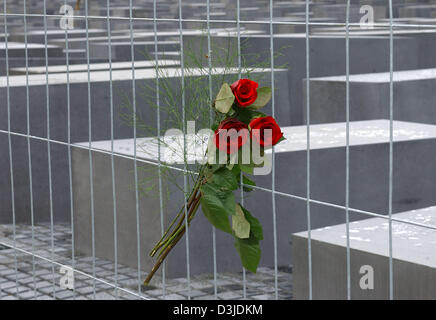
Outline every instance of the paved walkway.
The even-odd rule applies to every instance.
[[[118,265],[118,277],[114,277],[114,262],[96,258],[94,271],[92,257],[75,257],[75,267],[77,271],[74,276],[74,290],[61,287],[60,282],[68,284],[65,271],[61,270],[62,265],[72,266],[71,241],[71,231],[69,226],[56,224],[53,228],[54,250],[51,250],[51,230],[50,225],[35,225],[33,241],[31,227],[26,225],[17,225],[15,239],[18,250],[14,250],[13,229],[11,225],[0,225],[0,299],[111,299],[185,299],[189,296],[193,299],[244,299],[244,290],[247,299],[275,299],[274,278],[274,268],[260,268],[256,274],[247,273],[245,291],[242,279],[242,273],[217,273],[216,288],[218,292],[215,296],[215,284],[213,274],[205,274],[197,276],[191,276],[191,289],[188,293],[188,284],[186,278],[166,279],[164,291],[161,279],[157,276],[152,286],[145,287],[137,285],[146,277],[142,271],[139,280],[137,270],[122,265]],[[290,267],[280,267],[278,273],[278,291],[279,299],[292,299],[292,276]]]

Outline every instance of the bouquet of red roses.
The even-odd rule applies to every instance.
[[[251,191],[250,186],[255,186],[255,182],[250,179],[249,175],[256,175],[266,164],[265,150],[275,145],[284,139],[283,134],[275,119],[258,111],[268,103],[272,96],[271,87],[258,87],[258,83],[249,79],[241,79],[230,85],[224,83],[212,105],[215,111],[215,123],[211,128],[213,133],[209,140],[206,156],[207,160],[205,164],[200,167],[194,186],[188,196],[185,204],[170,224],[166,231],[150,253],[153,258],[157,253],[158,259],[145,281],[147,285],[151,279],[169,253],[183,236],[186,230],[186,223],[189,225],[201,205],[202,211],[212,225],[221,230],[234,236],[236,249],[240,256],[242,264],[249,271],[256,272],[260,260],[261,252],[259,243],[263,238],[262,227],[259,222],[249,211],[236,201],[234,192],[240,187],[245,191]]]

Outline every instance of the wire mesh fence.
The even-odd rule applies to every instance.
[[[425,101],[416,110],[402,109],[402,101],[431,100],[431,94],[416,88],[432,87],[431,48],[423,51],[436,28],[431,16],[416,18],[430,4],[386,1],[199,1],[85,1],[75,10],[76,1],[3,1],[1,89],[2,95],[0,133],[2,178],[0,216],[0,298],[7,299],[246,299],[335,298],[349,299],[370,296],[371,286],[362,289],[360,267],[375,264],[375,278],[383,284],[375,296],[384,299],[402,298],[407,280],[400,266],[404,260],[435,269],[434,256],[428,251],[434,243],[436,226],[432,220],[435,185],[432,152],[436,134],[434,113]],[[254,189],[254,196],[241,188],[240,203],[254,208],[266,227],[261,266],[256,274],[246,271],[230,251],[228,239],[203,222],[186,226],[185,242],[149,287],[142,284],[151,264],[147,257],[151,243],[164,233],[173,204],[181,199],[187,207],[188,175],[182,174],[182,190],[176,191],[160,170],[165,164],[160,143],[152,157],[139,147],[149,137],[144,135],[137,114],[142,114],[159,139],[164,133],[167,78],[177,88],[183,135],[188,134],[190,88],[188,84],[198,68],[208,97],[212,102],[221,68],[228,68],[230,74],[241,79],[246,73],[246,55],[260,50],[267,63],[252,71],[272,86],[271,113],[284,128],[290,145],[271,149],[271,175],[260,177],[258,186],[242,185]],[[229,52],[233,47],[237,55],[231,66],[218,65],[218,42]],[[134,112],[130,126],[121,120],[123,97],[128,100]],[[188,64],[192,42],[203,60],[203,69]],[[415,93],[397,83],[429,80],[429,84],[414,86]],[[144,102],[143,92],[152,96],[156,108],[153,112]],[[358,251],[386,259],[381,262],[359,256]],[[411,293],[424,298],[434,297],[434,290]],[[340,224],[340,235],[320,234]],[[383,229],[383,234],[359,236],[359,232]],[[169,168],[186,174],[190,169],[186,164]],[[377,221],[377,225],[359,226],[360,221]],[[359,101],[382,102],[372,108]],[[143,194],[144,180],[151,191],[153,195]],[[340,254],[332,253],[330,245],[339,247]],[[359,244],[371,243],[377,250]],[[407,260],[413,250],[419,253]]]

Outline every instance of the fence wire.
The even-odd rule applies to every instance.
[[[26,133],[21,133],[13,130],[11,124],[10,79],[9,68],[8,37],[5,36],[5,44],[7,129],[0,132],[8,136],[8,148],[11,194],[13,242],[0,241],[1,245],[12,248],[14,253],[16,295],[18,295],[18,252],[30,256],[32,260],[33,290],[36,299],[36,259],[50,263],[52,272],[52,297],[57,299],[55,266],[64,266],[55,259],[55,239],[53,210],[52,145],[67,146],[71,229],[71,265],[74,274],[85,276],[92,280],[92,293],[95,300],[97,283],[109,286],[115,290],[116,299],[121,291],[140,299],[146,299],[142,292],[141,246],[138,164],[144,163],[158,167],[159,218],[162,236],[164,232],[164,215],[161,147],[159,142],[157,161],[142,159],[137,155],[137,112],[135,67],[134,22],[151,22],[153,26],[154,54],[156,73],[156,98],[157,106],[156,121],[158,142],[161,136],[160,81],[158,72],[159,50],[158,27],[160,22],[176,23],[179,29],[181,84],[182,90],[183,132],[186,137],[185,88],[184,23],[200,23],[206,25],[209,99],[213,100],[211,30],[213,24],[233,24],[237,29],[238,73],[242,75],[241,48],[241,25],[269,25],[269,47],[272,91],[275,92],[275,50],[274,39],[278,37],[273,28],[279,25],[301,26],[305,27],[306,121],[306,197],[276,189],[276,152],[272,150],[272,175],[271,188],[244,185],[241,178],[241,185],[271,194],[273,235],[274,298],[279,299],[277,212],[276,197],[285,197],[305,202],[308,238],[308,277],[309,299],[313,299],[312,230],[312,217],[311,208],[313,204],[344,210],[346,225],[346,278],[347,298],[351,300],[350,212],[361,214],[368,217],[378,217],[388,221],[389,231],[389,298],[394,299],[392,223],[396,222],[436,230],[436,226],[393,217],[393,168],[394,116],[393,109],[394,37],[396,28],[431,28],[436,29],[436,25],[394,23],[392,0],[388,0],[389,23],[374,23],[375,28],[389,28],[389,178],[387,182],[389,190],[388,216],[381,213],[350,207],[350,28],[361,25],[350,21],[350,0],[346,0],[346,12],[345,23],[310,21],[310,1],[305,1],[305,21],[274,21],[274,0],[269,0],[269,16],[267,20],[249,21],[241,19],[240,1],[236,0],[236,19],[211,19],[211,0],[206,1],[206,19],[183,19],[183,0],[178,0],[178,18],[158,18],[158,0],[153,0],[153,18],[134,17],[133,0],[128,3],[128,17],[115,16],[110,13],[111,3],[107,0],[106,15],[89,15],[88,1],[84,3],[85,16],[75,15],[74,19],[83,19],[85,23],[87,77],[88,147],[78,146],[71,141],[70,51],[68,31],[65,30],[65,44],[67,124],[67,142],[52,138],[50,131],[51,113],[47,19],[61,19],[65,15],[47,14],[46,0],[43,3],[43,14],[27,13],[27,1],[23,1],[23,13],[8,12],[7,0],[3,0],[3,16],[5,35],[8,34],[8,18],[22,18],[24,28],[26,107]],[[310,27],[343,27],[345,31],[346,107],[345,206],[312,198],[311,191],[311,110],[310,81],[311,71],[310,56],[311,44]],[[114,149],[114,103],[112,57],[112,21],[129,21],[133,118],[133,135],[134,147],[133,156],[117,154]],[[115,158],[131,159],[134,164],[134,176],[137,253],[137,292],[120,286],[118,270],[118,248],[117,199]],[[109,80],[110,152],[93,147],[92,113],[89,20],[101,20],[106,22],[108,44]],[[93,159],[96,154],[110,155],[111,163],[112,207],[114,246],[113,283],[98,277],[96,270],[95,205],[94,165]],[[73,189],[71,147],[87,150],[89,158],[90,209],[91,219],[92,272],[88,273],[80,270],[76,265],[74,220]],[[43,18],[45,53],[46,137],[31,135],[30,120],[28,29],[28,18]],[[34,196],[33,187],[31,141],[45,142],[47,150],[49,190],[50,228],[50,257],[39,254],[34,247],[35,237]],[[27,250],[17,245],[15,187],[14,178],[12,137],[26,138],[28,159],[31,229],[31,250]],[[192,294],[190,250],[190,234],[187,211],[187,199],[184,198],[186,232],[186,286],[188,300]],[[213,271],[213,296],[218,299],[217,237],[215,228],[211,226]],[[187,173],[191,173],[184,162],[184,168],[170,165],[170,169],[184,173],[183,191],[186,195],[188,191]],[[242,284],[243,298],[247,298],[247,271],[242,268]],[[166,298],[166,268],[164,263],[162,270],[162,298]],[[276,100],[272,94],[272,116],[276,116]],[[244,191],[241,187],[241,204],[244,205]],[[186,157],[186,139],[184,139],[184,156]],[[5,294],[0,286],[0,297]],[[73,299],[77,292],[73,287]]]

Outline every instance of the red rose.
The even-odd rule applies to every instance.
[[[283,136],[281,129],[276,122],[274,118],[270,116],[260,117],[254,119],[250,122],[251,134],[251,138],[261,145],[263,147],[268,147],[277,144]],[[271,135],[265,136],[265,132],[266,128],[271,130]]]
[[[257,93],[258,83],[254,81],[247,79],[240,79],[234,83],[230,86],[232,90],[237,102],[239,106],[244,107],[249,106],[255,102],[257,98]]]
[[[225,151],[229,154],[233,153],[239,149],[243,145],[247,142],[249,132],[246,124],[234,118],[229,118],[222,121],[219,126],[215,133],[215,137],[214,142],[218,149]]]

